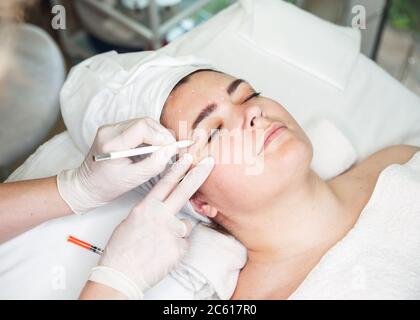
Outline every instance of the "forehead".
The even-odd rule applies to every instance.
[[[184,91],[192,88],[204,90],[207,89],[207,90],[216,89],[225,84],[226,85],[236,78],[230,75],[224,73],[205,70],[207,71],[200,71],[193,74],[189,76],[187,81],[179,86],[173,93],[176,95],[182,95],[186,93]]]
[[[203,108],[208,104],[226,96],[227,95],[226,88],[236,78],[227,74],[209,71],[204,71],[193,74],[189,77],[188,81],[180,85],[174,90],[172,91],[165,104],[160,122],[166,127],[174,130],[178,129],[176,125],[178,121],[193,121],[193,117]]]

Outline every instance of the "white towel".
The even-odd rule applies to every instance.
[[[194,293],[196,299],[220,299],[225,300],[230,298],[235,290],[239,274],[239,270],[243,268],[247,259],[247,252],[244,246],[232,236],[224,235],[208,227],[199,224],[194,229],[190,237],[191,244],[190,249],[179,265],[169,274],[186,288]]]
[[[403,165],[394,164],[386,168],[380,175],[370,200],[363,210],[357,223],[349,233],[325,255],[290,299],[420,299],[420,151],[414,155],[410,161]]]

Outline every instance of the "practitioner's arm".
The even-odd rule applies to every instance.
[[[49,178],[6,183],[0,184],[0,243],[5,241],[48,220],[67,215],[72,213],[71,209],[61,197],[57,190],[56,177]]]
[[[91,281],[88,281],[83,290],[79,298],[81,300],[125,300],[129,298],[123,294],[123,293],[103,284]]]

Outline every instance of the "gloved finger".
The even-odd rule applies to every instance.
[[[164,127],[155,121],[149,118],[141,118],[128,121],[120,124],[120,134],[115,138],[118,144],[124,148],[133,148],[137,147],[142,144],[157,145],[165,145],[177,142],[176,141],[175,137]]]
[[[176,146],[172,144],[161,148],[153,153],[148,157],[141,161],[131,165],[131,174],[135,175],[142,179],[142,181],[146,181],[151,178],[155,176],[165,170],[167,164],[175,154],[179,152],[179,150]]]
[[[191,232],[192,228],[192,224],[189,220],[185,219],[180,220],[175,217],[174,216],[174,220],[171,223],[170,230],[178,237],[183,238],[188,237]]]
[[[193,227],[193,226],[190,220],[188,219],[180,219],[180,221],[184,223],[186,227],[186,231],[183,237],[185,237],[183,238],[189,237],[190,233],[191,234]]]
[[[214,167],[215,163],[214,158],[208,157],[199,162],[196,166],[187,173],[183,180],[179,183],[168,197],[164,202],[167,206],[173,210],[173,214],[177,214],[180,210],[191,197],[200,187],[203,184],[210,174]]]
[[[193,162],[193,157],[187,153],[182,156],[180,160],[174,163],[169,170],[159,181],[153,188],[149,193],[148,196],[150,196],[161,201],[165,200],[171,192],[178,184],[187,172]]]

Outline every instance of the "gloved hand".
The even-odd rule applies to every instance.
[[[173,145],[176,141],[173,135],[166,129],[155,121],[149,118],[140,118],[101,127],[98,131],[92,146],[83,163],[79,168],[63,171],[57,176],[57,184],[60,195],[74,213],[81,214],[103,205],[147,181],[152,177],[162,172],[173,155],[177,154],[177,148]],[[120,151],[137,147],[143,143],[154,145],[168,145],[158,150],[142,161],[135,163],[129,158],[124,158],[98,162],[93,161],[93,155],[116,151]]]
[[[186,154],[171,167],[169,171],[150,192],[142,202],[134,208],[128,216],[115,230],[97,267],[93,268],[90,280],[109,286],[123,293],[130,299],[141,299],[145,291],[156,284],[173,269],[187,249],[187,239],[192,226],[174,217],[207,178],[214,166],[214,161],[211,157],[201,161],[185,175],[193,161],[191,154]]]

